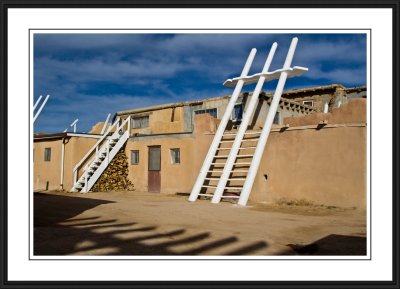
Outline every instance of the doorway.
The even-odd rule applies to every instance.
[[[148,153],[148,191],[151,192],[160,192],[161,182],[161,147],[159,146],[149,146]]]

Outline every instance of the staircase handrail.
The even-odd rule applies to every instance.
[[[105,133],[103,135],[96,143],[87,153],[81,160],[80,162],[76,164],[73,170],[74,174],[77,171],[82,164],[93,152],[103,141],[108,135],[115,126],[119,123],[120,119],[118,118],[113,125],[109,127]],[[119,129],[123,127],[129,120],[130,122],[130,116],[128,116],[126,120],[119,126],[117,126],[117,128],[113,134],[112,133],[112,137],[115,133],[118,133]],[[128,130],[130,130],[130,123],[128,123]]]

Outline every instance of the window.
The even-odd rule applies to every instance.
[[[139,150],[132,150],[131,153],[131,165],[135,165],[139,164]]]
[[[51,148],[45,148],[44,153],[44,161],[50,161],[51,159]]]
[[[132,125],[133,128],[141,128],[148,127],[149,125],[149,116],[145,116],[141,117],[133,117],[132,122],[133,122]]]
[[[303,103],[304,105],[313,106],[313,101],[311,100],[305,100],[307,101],[303,101]]]
[[[238,121],[242,120],[243,114],[243,104],[236,104],[234,107],[233,111],[232,112],[232,120],[234,121]]]
[[[217,118],[217,108],[211,108],[209,109],[202,109],[194,111],[194,113],[195,115],[208,113],[208,115],[209,113],[212,117]]]
[[[280,113],[281,112],[277,111],[274,117],[273,124],[278,124],[279,126],[280,122]]]
[[[180,149],[178,148],[174,148],[176,149],[171,149],[171,160],[172,164],[180,164]]]

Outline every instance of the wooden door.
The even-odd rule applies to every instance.
[[[161,180],[161,147],[159,146],[150,146],[148,152],[148,191],[151,192],[160,192]]]

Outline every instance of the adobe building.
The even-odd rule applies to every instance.
[[[293,199],[305,199],[318,204],[366,208],[366,99],[348,97],[345,87],[333,85],[329,87],[321,87],[300,92],[289,91],[283,94],[270,136],[255,181],[250,198],[251,202],[274,202],[282,198]],[[225,110],[229,97],[225,96],[201,100],[161,105],[117,112],[114,118],[119,118],[120,124],[129,119],[129,131],[127,140],[122,149],[127,156],[128,166],[127,179],[134,184],[135,190],[167,194],[190,193],[214,136],[219,121]],[[88,152],[102,138],[111,142],[116,130],[111,130],[107,136],[100,136],[102,124],[96,124],[89,134],[72,134],[38,135],[34,137],[34,177],[33,182],[35,190],[46,190],[63,189],[70,191],[74,186],[74,168]],[[271,95],[262,93],[249,127],[252,132],[260,131],[268,112]],[[244,93],[239,98],[231,117],[228,130],[235,131],[246,107],[249,94]],[[333,103],[328,113],[321,113],[318,101],[322,102],[328,100]],[[89,161],[81,163],[76,172],[78,177],[82,175]],[[301,97],[315,100],[312,106],[303,103]],[[330,100],[339,98],[339,90],[343,103],[338,103]],[[363,90],[351,90],[350,93],[361,95]]]
[[[338,84],[332,84],[330,85],[300,89],[297,89],[285,91],[282,95],[282,97],[299,103],[313,107],[317,112],[323,112],[324,106],[327,103],[329,108],[328,111],[332,111],[332,108],[334,108],[346,103],[351,99],[360,98],[366,98],[366,86],[356,87],[350,88],[346,88],[342,85]]]

